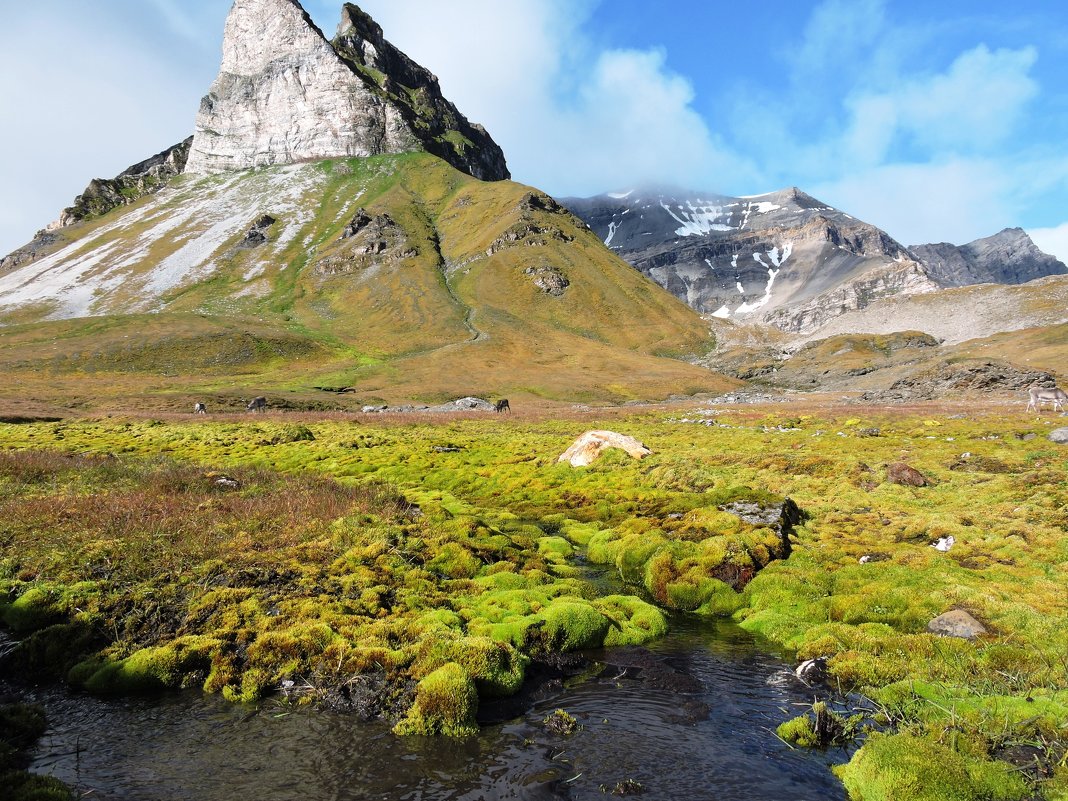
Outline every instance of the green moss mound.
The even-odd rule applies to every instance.
[[[675,610],[729,616],[744,604],[737,595],[758,572],[774,560],[784,558],[790,554],[789,536],[782,534],[778,510],[783,507],[784,499],[743,487],[733,487],[708,493],[699,499],[701,504],[685,513],[672,513],[658,523],[647,518],[634,518],[598,532],[589,539],[588,558],[595,563],[613,565],[625,582],[641,585],[660,606]]]
[[[894,735],[874,734],[847,765],[834,769],[845,785],[853,801],[1021,801],[1032,796],[1027,783],[1006,764],[988,762],[971,759],[929,739],[902,734]]]
[[[477,711],[478,697],[474,682],[462,666],[455,663],[449,663],[439,668],[419,682],[416,691],[416,700],[405,717],[394,728],[394,732],[401,735],[431,735],[438,734],[455,737],[469,736],[478,732],[475,716]]]
[[[0,787],[6,788],[3,797],[6,801],[72,801],[76,796],[72,790],[56,779],[46,776],[42,776],[21,771],[14,771],[4,772],[0,771]]]
[[[813,704],[811,714],[802,715],[780,724],[776,730],[776,734],[787,743],[806,748],[825,748],[832,745],[841,745],[849,743],[856,735],[863,716],[859,714],[846,718],[829,708],[825,702],[819,701]]]

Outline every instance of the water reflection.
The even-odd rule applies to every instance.
[[[676,799],[832,801],[846,797],[827,765],[847,759],[843,752],[820,753],[790,749],[770,733],[779,722],[800,712],[794,705],[812,702],[810,691],[790,678],[783,662],[741,630],[724,623],[685,619],[676,621],[671,635],[650,648],[600,653],[598,674],[573,686],[558,688],[520,718],[484,728],[479,736],[460,741],[394,737],[384,724],[359,722],[347,716],[267,704],[256,710],[231,706],[214,697],[184,694],[149,700],[103,701],[49,687],[28,693],[47,708],[53,727],[42,743],[33,769],[72,784],[91,798],[148,801],[262,801],[386,799],[408,801],[499,799],[600,799],[625,778],[641,783],[646,799]],[[576,717],[582,728],[572,736],[552,735],[540,724],[545,715],[560,706]]]

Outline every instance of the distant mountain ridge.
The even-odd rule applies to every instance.
[[[938,289],[904,246],[879,229],[830,206],[794,187],[760,196],[738,197],[695,193],[631,192],[562,200],[613,249],[634,266],[699,311],[721,318],[751,322],[771,322],[786,330],[806,331],[817,327],[836,312],[864,305],[872,294],[929,292]],[[834,293],[833,303],[827,302],[826,293]]]
[[[811,334],[840,316],[860,310],[883,298],[915,296],[978,283],[1016,284],[1068,272],[1064,264],[1040,251],[1022,229],[1009,229],[961,247],[944,244],[906,248],[883,231],[792,187],[765,195],[738,197],[674,190],[638,190],[562,200],[611,248],[643,273],[702,313],[739,322],[770,324],[790,333]]]
[[[1007,228],[996,234],[959,246],[946,243],[918,245],[909,248],[927,268],[929,274],[944,287],[957,287],[983,283],[1020,284],[1045,277],[1068,274],[1068,266],[1038,248],[1022,228]]]

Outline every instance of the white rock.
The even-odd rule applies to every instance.
[[[943,537],[930,545],[932,547],[941,552],[947,552],[955,545],[955,538],[951,535]]]
[[[375,93],[339,56],[296,1],[290,0],[236,0],[225,25],[221,71],[202,102],[186,172],[200,174],[334,157],[359,157],[424,149],[397,108]]]
[[[634,458],[640,459],[650,454],[651,450],[635,438],[610,431],[586,431],[559,457],[558,462],[568,462],[574,467],[580,467],[587,466],[597,459],[604,450],[611,448],[621,448]]]

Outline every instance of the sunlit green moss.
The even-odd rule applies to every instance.
[[[457,663],[482,695],[513,692],[525,676],[526,659],[542,651],[641,643],[666,632],[665,609],[726,616],[803,658],[827,656],[832,683],[876,698],[888,727],[968,759],[967,782],[1007,742],[1048,742],[1052,770],[1064,750],[1068,561],[1066,504],[1068,452],[1030,434],[1045,430],[1019,415],[938,416],[933,412],[782,413],[757,408],[720,415],[716,427],[684,425],[668,412],[547,419],[352,422],[309,419],[315,438],[263,447],[295,423],[273,419],[187,423],[106,420],[0,427],[0,448],[33,449],[21,463],[0,449],[0,528],[11,543],[0,554],[0,614],[24,627],[26,665],[65,659],[56,643],[83,623],[105,637],[80,641],[81,681],[112,664],[99,680],[126,676],[117,664],[162,686],[200,686],[239,701],[258,698],[298,671],[328,685],[367,670],[385,674],[399,686]],[[581,431],[598,425],[636,435],[655,449],[644,461],[616,457],[581,472],[553,461]],[[734,501],[777,504],[788,495],[808,513],[794,531],[788,559],[774,524],[746,523],[723,507]],[[929,620],[951,609],[966,609],[990,631],[974,642],[926,633]],[[885,483],[885,465],[903,459],[934,480],[932,487],[908,488]],[[862,775],[890,775],[906,749],[861,758]],[[217,486],[209,472],[242,479],[237,490]],[[314,488],[299,483],[319,473],[339,482]],[[948,534],[957,542],[947,554],[929,546]],[[178,469],[159,452],[204,466]],[[617,581],[603,582],[589,564],[602,565]],[[64,510],[66,516],[41,517],[45,507]],[[447,454],[434,449],[445,442],[463,448]],[[139,510],[100,521],[105,511]]]
[[[415,702],[404,719],[396,724],[393,731],[402,735],[425,735],[442,734],[448,736],[467,736],[479,731],[475,719],[477,708],[477,692],[473,681],[463,667],[455,663],[447,663],[420,681],[417,687]]]
[[[1006,764],[986,762],[971,759],[931,740],[903,734],[889,736],[874,733],[846,766],[836,769],[853,801],[1016,801],[1029,797],[1030,793],[1027,783]]]
[[[594,607],[603,614],[609,623],[609,628],[604,638],[604,646],[609,647],[631,645],[640,645],[665,635],[668,630],[668,622],[663,612],[658,608],[636,597],[627,595],[613,595],[597,599],[594,603]]]

